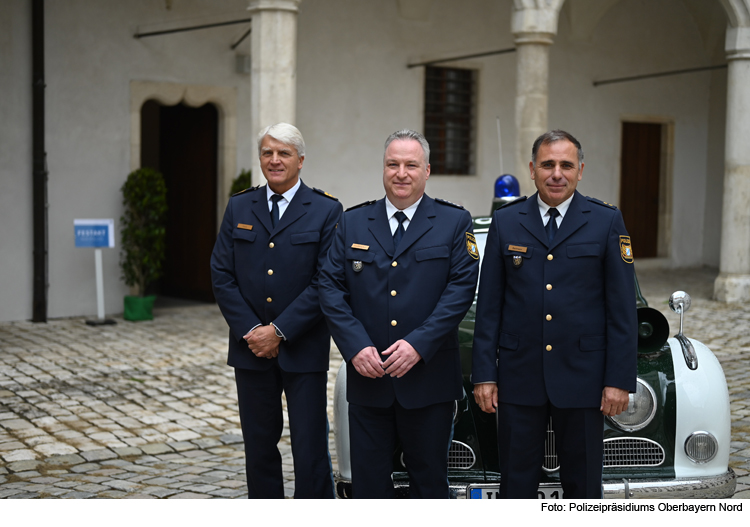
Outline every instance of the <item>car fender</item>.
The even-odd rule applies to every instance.
[[[706,346],[697,340],[689,339],[696,353],[698,364],[697,369],[691,370],[686,363],[679,340],[669,337],[668,342],[671,349],[674,367],[676,392],[676,422],[674,470],[677,478],[722,474],[727,471],[731,436],[731,421],[729,396],[724,372],[717,358]],[[711,461],[704,463],[697,463],[689,459],[685,452],[685,441],[694,433],[699,431],[710,432],[718,442],[718,452]]]

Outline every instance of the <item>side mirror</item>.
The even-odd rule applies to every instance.
[[[691,307],[691,299],[690,295],[683,291],[676,291],[669,297],[669,306],[672,311],[680,315],[680,328],[675,337],[680,343],[687,366],[692,370],[698,369],[697,355],[691,342],[684,336],[683,331],[684,313]]]

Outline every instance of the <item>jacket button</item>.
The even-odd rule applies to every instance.
[[[547,290],[551,290],[552,289],[552,285],[551,284],[547,284],[546,287]]]
[[[546,347],[546,351],[550,351],[552,350],[552,346],[551,345],[547,345]]]
[[[268,303],[271,303],[272,302],[272,298],[270,297],[268,297],[267,300]]]
[[[396,326],[397,325],[397,321],[396,320],[392,320],[391,323],[392,326]]]
[[[392,290],[390,294],[391,294],[391,296],[395,297],[397,294],[398,293],[394,290]]]
[[[393,261],[391,265],[393,267],[395,267],[399,264],[395,261]]]
[[[551,261],[554,258],[552,254],[548,254],[547,257],[547,259]]]
[[[273,275],[274,271],[271,269],[270,268],[267,272],[268,275]]]
[[[545,317],[547,321],[551,321],[552,320],[552,316],[549,314],[547,315],[545,316],[547,317]]]
[[[269,244],[269,248],[274,248],[274,246],[275,246],[273,242],[270,242]]]

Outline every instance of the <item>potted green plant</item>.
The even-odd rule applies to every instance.
[[[242,169],[239,175],[233,180],[229,195],[231,196],[252,186],[251,170]]]
[[[167,209],[166,186],[162,173],[149,168],[141,168],[129,174],[122,188],[124,212],[120,219],[121,227],[121,241],[120,264],[123,280],[131,289],[131,295],[125,296],[124,303],[124,319],[133,321],[154,319],[152,311],[155,295],[145,296],[147,286],[161,276],[165,250],[166,216]]]

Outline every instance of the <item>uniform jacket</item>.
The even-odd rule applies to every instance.
[[[482,263],[472,361],[472,382],[477,383],[490,381],[498,384],[499,401],[519,405],[541,405],[548,401],[560,408],[600,407],[603,387],[610,386],[635,391],[636,383],[637,324],[632,257],[629,239],[620,212],[614,207],[576,193],[550,247],[540,214],[536,195],[494,211]]]
[[[249,349],[242,337],[253,327],[274,322],[285,335],[286,341],[281,342],[277,361],[282,370],[293,372],[327,371],[329,362],[330,336],[320,310],[317,287],[319,275],[343,208],[337,200],[302,183],[274,230],[272,226],[265,186],[253,188],[232,197],[229,201],[211,259],[211,268],[214,293],[218,304],[230,328],[228,365],[235,367],[257,370],[269,369],[274,359],[257,358]]]
[[[334,339],[347,363],[347,399],[352,403],[376,407],[389,407],[396,399],[404,408],[417,408],[461,398],[462,390],[457,327],[473,301],[478,271],[477,252],[466,240],[473,238],[471,215],[462,208],[424,195],[396,251],[385,211],[385,199],[348,210],[343,215],[322,274],[320,288],[321,303]],[[358,374],[351,364],[351,359],[365,347],[373,346],[381,353],[398,339],[406,339],[423,358],[399,380],[388,376],[370,380]]]

